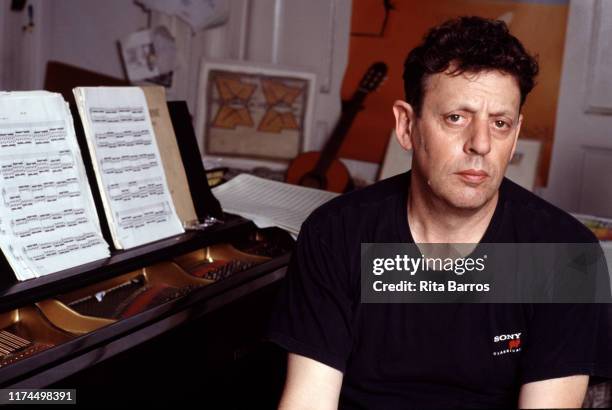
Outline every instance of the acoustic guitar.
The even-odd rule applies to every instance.
[[[360,110],[367,95],[378,88],[387,74],[387,65],[383,62],[377,62],[370,67],[360,82],[357,90],[349,101],[344,104],[342,114],[332,134],[321,152],[313,151],[300,154],[290,163],[286,175],[286,181],[293,184],[336,192],[345,192],[351,185],[351,178],[347,168],[337,157],[339,151],[343,141],[351,126],[354,119]]]

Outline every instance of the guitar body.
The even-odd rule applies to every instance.
[[[314,171],[317,164],[321,157],[321,153],[313,151],[304,153],[293,159],[288,168],[286,176],[286,182],[299,185],[341,193],[346,191],[351,186],[351,178],[348,170],[344,164],[337,159],[333,159],[326,171],[323,175],[319,175]]]
[[[321,152],[309,152],[299,155],[290,163],[286,176],[286,182],[303,186],[341,193],[345,192],[353,188],[351,177],[345,165],[337,159],[343,140],[350,128],[353,120],[360,110],[367,94],[375,90],[382,82],[387,72],[387,65],[381,61],[372,65],[365,74],[351,100],[343,104],[342,114],[331,135]]]

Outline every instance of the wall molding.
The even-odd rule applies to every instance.
[[[595,4],[593,16],[591,38],[589,50],[589,67],[587,81],[587,89],[585,101],[585,112],[599,114],[612,114],[612,78],[610,78],[609,71],[612,66],[612,1],[597,0]]]

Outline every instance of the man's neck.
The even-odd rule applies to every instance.
[[[458,209],[435,197],[429,192],[424,192],[430,187],[422,187],[412,179],[410,187],[407,210],[408,223],[413,238],[416,243],[478,243],[484,235],[492,219],[498,200],[498,193],[482,207],[477,209]]]

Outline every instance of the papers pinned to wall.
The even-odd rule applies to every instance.
[[[136,83],[145,81],[166,86],[171,86],[172,72],[178,67],[177,48],[173,37],[166,27],[162,26],[153,28],[132,33],[124,37],[119,41],[121,50],[122,59],[128,78],[132,83]]]
[[[227,21],[229,14],[229,0],[138,0],[137,2],[144,6],[146,9],[153,10],[164,13],[170,16],[176,16],[180,18],[190,25],[193,31],[197,31],[223,24]]]

